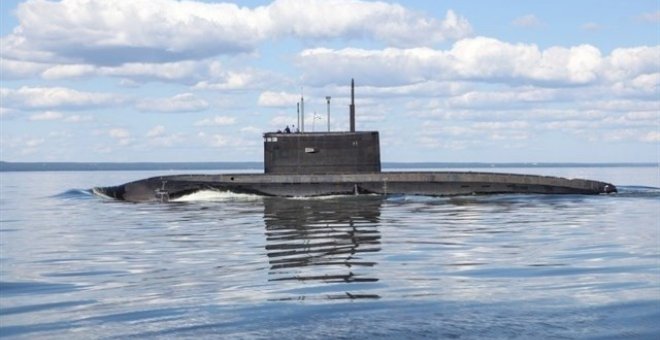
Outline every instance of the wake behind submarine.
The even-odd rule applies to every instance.
[[[378,131],[355,131],[354,81],[351,79],[350,131],[332,132],[306,132],[304,128],[304,99],[298,104],[298,124],[300,131],[270,132],[264,133],[264,173],[244,174],[224,174],[208,175],[202,174],[161,176],[144,179],[116,186],[93,188],[97,194],[128,202],[165,202],[203,190],[211,190],[272,196],[295,197],[358,194],[448,196],[461,195],[486,194],[597,194],[618,192],[614,185],[598,181],[544,176],[499,173],[438,171],[428,172],[381,172],[379,135]]]

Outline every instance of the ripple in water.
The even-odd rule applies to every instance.
[[[660,191],[656,188],[622,187],[618,195],[600,196],[507,195],[447,197],[379,196],[335,197],[320,199],[289,199],[201,192],[170,204],[135,204],[98,199],[86,190],[58,190],[61,194],[45,197],[40,187],[28,196],[5,190],[13,199],[3,201],[0,240],[0,336],[65,338],[192,337],[286,338],[532,338],[653,338],[660,333],[660,253],[659,215]]]

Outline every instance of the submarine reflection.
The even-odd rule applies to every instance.
[[[377,294],[364,293],[371,288],[368,284],[378,282],[375,268],[377,264],[370,255],[380,251],[381,237],[378,227],[380,222],[380,211],[383,199],[379,197],[361,196],[346,196],[329,199],[298,199],[268,198],[264,199],[266,232],[266,249],[270,267],[269,274],[269,281],[281,284],[296,296],[279,299],[284,300],[315,298],[328,299],[369,299],[380,298]]]

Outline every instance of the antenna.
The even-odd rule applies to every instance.
[[[298,102],[297,105],[297,125],[295,125],[299,128],[297,129],[300,129],[300,102]]]
[[[301,86],[301,100],[300,104],[301,116],[301,132],[305,133],[304,132],[305,130],[305,126],[304,117],[305,119],[304,112],[304,102],[303,89]]]
[[[354,91],[354,81],[355,80],[351,79],[351,103],[349,108],[350,114],[350,132],[355,132],[355,112]]]
[[[330,96],[326,96],[327,104],[327,124],[328,132],[330,132],[330,101],[331,97]]]

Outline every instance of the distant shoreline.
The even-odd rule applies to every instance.
[[[43,171],[132,171],[157,170],[263,170],[263,162],[129,162],[125,163],[113,162],[0,162],[0,172]],[[538,163],[534,162],[524,163],[520,162],[500,163],[472,162],[383,162],[381,167],[385,170],[392,169],[431,169],[446,168],[450,169],[461,168],[556,168],[579,167],[593,168],[598,167],[659,167],[659,163],[550,163]]]

